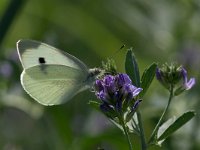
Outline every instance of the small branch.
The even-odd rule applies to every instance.
[[[125,120],[124,119],[123,114],[119,113],[118,116],[118,120],[119,118],[120,124],[121,124],[125,134],[129,147],[129,150],[133,150],[133,148],[130,138],[127,128],[125,124]]]
[[[122,126],[127,140],[129,145],[129,150],[133,150],[133,147],[131,142],[130,137],[129,135],[126,127],[124,121],[122,121]]]
[[[155,137],[160,126],[163,120],[163,119],[167,112],[170,105],[171,101],[173,97],[173,87],[174,89],[173,85],[171,85],[170,90],[170,94],[167,106],[166,105],[165,109],[162,114],[155,128],[154,129],[148,142],[148,144],[152,144],[154,142],[155,138]]]
[[[142,150],[146,150],[147,148],[145,137],[144,132],[142,121],[141,115],[139,109],[137,112],[138,123],[140,131],[140,139],[142,147]]]

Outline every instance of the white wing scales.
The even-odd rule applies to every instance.
[[[87,81],[89,74],[88,68],[85,65],[85,64],[75,57],[69,54],[59,50],[46,44],[35,41],[29,40],[21,40],[17,42],[17,49],[19,56],[21,62],[24,69],[21,75],[21,82],[23,87],[28,94],[33,98],[40,103],[44,105],[54,105],[61,104],[69,100],[78,93],[88,88],[90,83]],[[42,62],[39,61],[42,60]]]
[[[80,70],[74,69],[64,66],[51,65],[47,65],[46,68],[46,72],[41,71],[41,70],[40,66],[37,66],[29,68],[23,71],[22,75],[21,76],[21,82],[23,87],[31,97],[33,97],[35,100],[44,105],[55,105],[63,103],[69,100],[78,93],[90,87],[86,85],[85,82],[87,78]]]
[[[46,63],[44,64],[52,64],[69,66],[70,67],[85,71],[86,73],[88,70],[88,68],[84,65],[85,64],[75,57],[65,52],[59,50],[51,46],[44,43],[39,42],[32,40],[19,40],[17,43],[17,49],[22,65],[24,68],[25,69],[35,66],[40,65],[39,60],[40,57],[44,58]]]

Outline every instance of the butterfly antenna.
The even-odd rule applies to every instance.
[[[120,48],[119,50],[123,49],[126,45],[124,43]]]
[[[123,44],[119,49],[115,51],[115,52],[112,56],[107,58],[106,60],[102,61],[102,67],[104,71],[104,75],[107,74],[113,74],[113,75],[117,74],[117,68],[115,62],[113,58],[115,57],[117,53],[121,51],[121,48],[122,50],[125,46],[125,44]],[[102,77],[101,75],[100,78]]]
[[[120,52],[121,52],[121,50],[127,45],[123,44],[120,48],[116,50],[113,56],[114,56]]]

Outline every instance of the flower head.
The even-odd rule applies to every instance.
[[[128,107],[131,108],[136,108],[134,104],[135,102],[134,98],[142,91],[142,88],[139,88],[133,85],[131,80],[127,74],[118,74],[114,76],[112,75],[107,75],[103,77],[105,78],[98,80],[96,80],[95,85],[95,93],[98,99],[102,100],[101,101],[100,109],[105,113],[110,111],[121,112],[126,111]]]
[[[166,88],[169,89],[171,85],[175,85],[180,81],[182,77],[181,76],[181,66],[178,66],[174,64],[169,65],[167,64],[162,64],[164,65],[160,68],[157,67],[156,72],[156,77],[159,82]]]
[[[191,89],[194,86],[195,82],[195,78],[191,78],[188,82],[187,71],[182,66],[178,66],[174,64],[173,64],[169,66],[168,64],[165,64],[161,67],[163,68],[157,68],[156,71],[156,77],[159,82],[163,85],[164,85],[165,88],[169,89],[170,87],[171,86],[178,87],[175,91],[175,93],[173,94],[177,95],[183,92],[183,91]],[[181,81],[183,82],[180,82]]]

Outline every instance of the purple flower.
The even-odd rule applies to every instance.
[[[103,101],[106,100],[106,96],[104,91],[103,90],[97,93],[96,94],[97,97]]]
[[[101,80],[96,80],[95,86],[96,90],[101,91],[105,90],[104,89],[103,81]]]
[[[114,76],[108,75],[107,74],[106,78],[103,79],[103,83],[104,81],[103,85],[104,83],[105,92],[108,92],[108,95],[110,93],[114,93],[112,92],[116,91],[115,78]]]
[[[106,75],[102,80],[97,80],[95,83],[95,89],[97,98],[101,100],[102,101],[102,105],[100,105],[101,110],[108,110],[107,108],[111,106],[117,111],[122,111],[123,105],[124,103],[129,104],[129,101],[133,99],[142,91],[142,88],[137,88],[136,86],[132,85],[132,83],[128,75],[126,74],[119,74],[115,76],[110,75]],[[106,101],[106,105],[105,103]],[[132,102],[131,104],[133,104]],[[126,107],[128,107],[127,105]],[[108,104],[110,105],[107,105]]]
[[[137,109],[139,105],[142,101],[140,98],[139,100],[135,101],[134,106],[133,104],[132,110],[136,110]]]
[[[116,78],[118,86],[121,87],[126,84],[131,84],[132,83],[131,80],[127,74],[118,74]]]
[[[157,80],[162,81],[162,78],[161,71],[157,66],[156,71],[156,76]]]
[[[105,85],[109,85],[114,83],[115,79],[115,77],[111,75],[107,75],[105,79],[104,77],[104,81]]]
[[[183,68],[182,67],[181,73],[183,80],[183,86],[182,84],[183,89],[188,90],[192,88],[195,84],[195,78],[190,78],[188,82],[187,73],[187,71]]]
[[[105,102],[100,105],[100,109],[105,112],[107,112],[113,109],[112,106],[111,106]]]
[[[121,90],[124,95],[130,97],[127,99],[133,99],[133,97],[137,96],[142,90],[142,88],[138,88],[135,86],[131,84],[127,84],[123,85],[123,86]]]
[[[168,65],[169,64],[165,64],[161,67],[163,68],[157,68],[156,71],[156,77],[160,83],[166,87],[169,90],[171,86],[175,87],[179,87],[175,90],[175,95],[178,95],[184,91],[187,90],[191,89],[194,86],[195,82],[195,78],[191,78],[188,82],[187,72],[182,66],[178,66],[174,64]],[[180,86],[180,81],[184,81],[183,82]]]
[[[12,75],[13,69],[10,63],[8,62],[4,62],[0,64],[0,76],[1,74],[4,78],[8,78]]]

